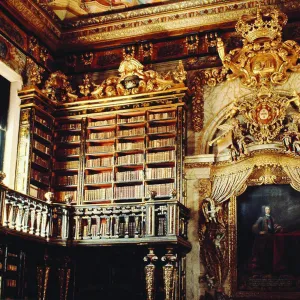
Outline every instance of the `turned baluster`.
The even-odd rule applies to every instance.
[[[36,213],[36,207],[34,206],[32,207],[30,207],[30,223],[29,234],[34,234],[35,219]]]
[[[105,234],[104,238],[109,238],[110,232],[110,217],[108,216],[105,217],[106,222],[105,225],[106,223],[105,230]]]
[[[12,229],[14,229],[14,223],[13,219],[14,215],[14,208],[15,204],[14,202],[10,202],[9,208],[8,211],[8,227]]]
[[[91,239],[91,229],[92,221],[90,216],[88,216],[87,219],[87,237],[90,237]]]
[[[24,205],[23,203],[19,203],[18,206],[18,210],[16,220],[16,230],[21,231],[22,229],[24,213]]]
[[[100,238],[101,234],[101,220],[99,216],[96,216],[96,232],[97,238]]]
[[[46,237],[47,235],[46,229],[47,223],[47,218],[48,212],[47,208],[45,209],[43,209],[42,212],[41,230],[41,235],[42,237]]]
[[[141,234],[140,227],[141,229],[140,222],[140,216],[136,216],[134,217],[135,223],[135,238],[139,238]]]
[[[24,213],[22,223],[22,231],[26,233],[28,232],[28,228],[29,228],[28,224],[29,218],[29,213],[30,209],[27,202],[26,204],[27,206],[24,207]]]
[[[129,216],[127,215],[124,217],[125,221],[125,226],[124,230],[125,234],[125,238],[129,238]]]
[[[41,220],[42,216],[41,207],[37,207],[39,208],[36,211],[36,226],[35,235],[40,236],[41,230]]]
[[[119,238],[119,234],[120,234],[119,230],[120,222],[119,216],[116,215],[114,218],[115,218],[115,222],[114,227],[115,228],[114,231],[114,238]]]
[[[69,216],[68,209],[63,209],[62,212],[62,237],[63,239],[67,239],[68,237],[69,225],[68,227],[69,223]]]

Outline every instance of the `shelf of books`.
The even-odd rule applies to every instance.
[[[1,276],[0,283],[1,281],[0,290],[0,299],[21,299],[23,291],[22,284],[23,279],[24,281],[24,274],[23,274],[25,262],[24,253],[21,251],[16,251],[7,245],[0,245],[0,278]]]
[[[57,202],[65,202],[66,197],[72,198],[71,202],[76,203],[77,199],[78,187],[80,173],[82,138],[83,122],[81,118],[76,120],[63,120],[55,123],[54,138],[54,149],[52,173],[53,173],[52,180],[52,188],[55,192],[55,198]]]
[[[21,109],[18,151],[18,159],[16,184],[15,187],[19,191],[40,199],[44,199],[44,194],[50,190],[52,157],[53,139],[53,127],[54,119],[50,113],[37,107],[27,107]]]
[[[73,202],[79,204],[106,204],[130,202],[139,202],[163,200],[177,197],[180,202],[183,196],[178,197],[182,183],[182,172],[180,168],[184,154],[184,137],[177,137],[184,131],[185,123],[184,117],[185,111],[183,104],[131,110],[120,110],[113,113],[94,114],[66,118],[56,120],[54,139],[53,179],[52,186],[54,188],[57,200],[63,202],[66,195],[72,194]]]

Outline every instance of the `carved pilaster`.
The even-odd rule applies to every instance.
[[[37,268],[37,272],[38,296],[38,300],[46,300],[47,296],[48,282],[49,280],[50,266],[47,265],[47,257],[45,257],[45,265],[43,266],[38,266]]]
[[[194,131],[199,132],[203,128],[204,112],[204,102],[203,95],[204,93],[202,81],[199,75],[197,75],[193,78],[192,83],[190,89],[192,92],[192,123]]]
[[[153,248],[149,248],[149,254],[146,254],[148,255],[144,257],[144,261],[149,263],[144,267],[145,272],[146,286],[146,290],[147,300],[154,300],[155,298],[155,267],[154,263],[158,260],[158,257],[155,255],[154,250]]]
[[[60,268],[58,268],[59,284],[60,298],[58,299],[63,300],[67,300],[68,296],[69,285],[71,273],[71,270],[69,266],[68,265],[69,261],[70,261],[68,257],[66,257],[65,260],[65,265]]]
[[[161,258],[161,260],[167,263],[163,266],[163,278],[164,282],[165,300],[175,300],[176,294],[176,288],[178,281],[177,270],[176,261],[177,263],[177,258],[176,254],[173,254],[173,248],[167,248],[167,254]]]

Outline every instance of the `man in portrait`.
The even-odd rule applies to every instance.
[[[263,212],[262,216],[258,218],[254,225],[253,224],[252,230],[256,235],[253,247],[251,266],[252,270],[255,272],[261,273],[268,274],[272,273],[273,269],[273,234],[282,230],[281,227],[276,224],[275,223],[274,219],[271,215],[271,210],[269,206],[263,206],[262,208]]]

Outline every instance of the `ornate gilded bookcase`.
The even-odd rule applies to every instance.
[[[143,66],[131,56],[127,55],[119,67],[120,77],[108,77],[100,86],[93,83],[87,75],[79,89],[84,96],[80,98],[74,95],[66,76],[60,72],[53,73],[45,83],[45,88],[41,91],[34,87],[25,89],[19,93],[21,100],[21,116],[18,149],[18,159],[15,187],[18,193],[5,188],[2,192],[2,225],[5,230],[12,230],[44,240],[51,245],[74,247],[85,246],[132,246],[139,245],[147,250],[144,254],[145,268],[145,290],[144,294],[147,299],[154,299],[156,292],[155,283],[158,272],[162,275],[157,284],[163,292],[159,292],[164,299],[185,299],[185,253],[189,251],[190,245],[187,239],[187,221],[190,213],[186,206],[185,182],[183,174],[186,140],[186,88],[183,83],[186,74],[180,61],[177,70],[170,72],[164,77],[153,71],[143,71]],[[47,293],[50,267],[46,264],[40,271],[39,294]],[[60,267],[63,287],[70,285],[71,269],[67,267]],[[68,297],[68,288],[60,287],[60,297]]]
[[[299,272],[299,200],[300,182],[299,163],[300,117],[299,110],[300,46],[294,41],[282,41],[281,32],[287,21],[286,15],[275,9],[259,8],[251,15],[241,17],[236,26],[236,31],[243,36],[243,47],[226,53],[223,41],[219,38],[217,44],[217,48],[224,67],[218,72],[207,72],[207,84],[214,90],[211,94],[203,92],[205,113],[199,151],[203,154],[200,158],[190,157],[186,159],[187,177],[195,167],[203,169],[208,176],[200,178],[198,186],[201,201],[199,234],[201,262],[205,269],[202,279],[205,288],[215,290],[219,299],[300,299]],[[194,115],[194,126],[196,131],[202,126]],[[196,101],[193,111],[199,111]]]

